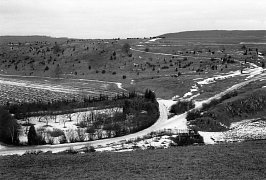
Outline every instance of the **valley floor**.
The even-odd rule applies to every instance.
[[[187,127],[186,113],[179,115],[174,116],[168,119],[168,111],[170,107],[176,101],[170,100],[163,100],[159,100],[160,117],[156,123],[150,127],[142,131],[129,135],[116,138],[106,139],[95,141],[76,143],[71,143],[54,145],[50,145],[30,147],[9,147],[0,149],[0,155],[22,154],[27,151],[36,150],[58,152],[68,149],[72,147],[76,149],[91,145],[95,147],[100,145],[103,146],[113,143],[119,143],[119,141],[123,141],[132,139],[144,136],[151,132],[160,130],[169,129],[180,129],[185,130],[189,127]],[[201,108],[202,104],[210,102],[213,99],[219,98],[224,94],[239,88],[251,82],[263,80],[266,74],[263,69],[255,66],[255,68],[246,70],[248,73],[244,75],[248,77],[242,82],[238,83],[231,87],[207,99],[203,100],[196,101],[196,108]],[[214,140],[213,139],[217,140],[219,138],[215,138],[216,134],[212,133],[200,133],[203,137],[206,144],[213,144]],[[218,79],[223,79],[234,75],[226,75],[213,78],[209,78],[206,80],[202,80],[197,83],[209,84]],[[191,97],[185,97],[188,98],[192,98],[193,94]],[[240,73],[236,75],[241,75]],[[197,90],[196,88],[193,92]]]

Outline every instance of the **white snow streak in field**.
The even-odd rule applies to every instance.
[[[30,82],[24,81],[18,81],[20,82],[4,80],[0,80],[0,84],[4,84],[16,86],[32,88],[38,89],[47,90],[55,92],[72,93],[76,93],[79,91],[72,88],[58,85],[54,85],[42,84],[44,85],[38,84],[34,84]],[[90,93],[94,93],[92,90]]]
[[[266,42],[240,42],[240,44],[258,44],[256,45],[262,44],[266,44]]]
[[[122,88],[122,83],[115,82],[117,83],[114,84],[116,84],[118,88],[122,90],[127,91],[126,89]]]
[[[155,42],[156,40],[160,40],[162,38],[156,38],[152,39],[144,43]]]

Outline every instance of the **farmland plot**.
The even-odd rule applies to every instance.
[[[37,102],[49,102],[59,100],[76,99],[78,100],[88,96],[92,97],[101,95],[107,95],[110,97],[112,97],[123,92],[123,90],[118,88],[117,84],[111,82],[107,82],[84,80],[68,80],[64,79],[60,80],[46,79],[40,79],[38,80],[26,78],[18,78],[0,77],[0,105],[8,103]]]

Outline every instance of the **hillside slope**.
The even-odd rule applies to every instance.
[[[188,31],[173,33],[169,33],[161,35],[160,36],[160,37],[173,38],[216,38],[214,37],[220,38],[222,37],[227,38],[234,37],[232,38],[241,37],[245,37],[262,38],[266,38],[266,30],[231,30],[233,31],[225,30],[206,30],[204,31]]]
[[[19,42],[21,43],[39,41],[38,42],[44,41],[51,42],[62,42],[67,40],[69,38],[64,37],[60,38],[58,38],[47,36],[41,36],[38,35],[34,36],[0,36],[0,44],[5,44],[10,42],[15,43],[19,43]]]

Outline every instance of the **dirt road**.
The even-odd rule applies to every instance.
[[[134,138],[141,137],[153,131],[154,131],[171,128],[184,129],[188,128],[187,127],[186,122],[186,113],[180,114],[182,115],[175,116],[169,119],[168,119],[167,115],[168,111],[168,108],[164,103],[165,100],[158,100],[159,104],[160,117],[159,118],[156,122],[155,124],[148,128],[139,132],[120,137],[100,140],[88,142],[72,143],[63,144],[55,145],[31,146],[32,147],[26,146],[28,147],[10,147],[2,148],[0,151],[0,155],[22,154],[28,151],[36,150],[47,151],[57,152],[65,150],[71,148],[69,147],[78,148],[76,149],[81,148],[85,146],[91,146],[104,145]],[[201,108],[203,103],[207,103],[214,99],[220,98],[223,95],[229,92],[239,88],[249,83],[266,77],[266,73],[262,71],[262,73],[250,79],[243,82],[239,83],[220,93],[206,100],[197,103],[195,108]]]

